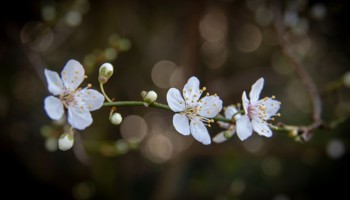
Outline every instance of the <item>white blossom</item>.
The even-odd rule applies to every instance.
[[[44,101],[44,108],[47,114],[51,119],[55,120],[59,120],[64,114],[64,109],[67,109],[68,115],[68,123],[73,127],[77,129],[82,130],[89,126],[93,121],[90,112],[99,109],[102,105],[104,101],[104,96],[97,91],[89,88],[90,87],[82,88],[78,87],[82,82],[84,80],[85,74],[84,68],[82,66],[78,61],[74,60],[69,60],[65,66],[61,73],[61,77],[57,74],[59,73],[45,69],[44,73],[48,84],[48,89],[53,95],[46,97]]]
[[[225,122],[218,121],[217,123],[218,123],[220,127],[225,129],[227,130],[222,131],[216,135],[213,139],[214,142],[217,143],[221,143],[232,137],[235,133],[236,131],[236,127],[234,124]],[[226,119],[231,119],[234,117],[235,120],[237,120],[240,118],[241,114],[237,114],[238,111],[236,107],[237,106],[231,105],[223,109],[225,110],[224,115]]]
[[[221,99],[217,96],[208,94],[200,100],[200,97],[206,89],[204,86],[201,90],[199,87],[200,83],[196,77],[191,77],[185,85],[182,92],[183,96],[181,94],[179,90],[175,88],[170,88],[167,94],[167,100],[168,104],[172,111],[177,112],[173,117],[173,124],[176,130],[183,135],[192,135],[196,140],[206,145],[210,144],[211,142],[210,136],[206,127],[210,125],[214,120],[210,118],[214,118],[222,109],[222,103]]]
[[[255,82],[252,86],[251,90],[249,94],[250,99],[247,98],[246,92],[243,92],[242,98],[243,106],[245,113],[238,119],[236,123],[237,135],[242,141],[248,138],[252,134],[253,130],[260,135],[267,137],[272,137],[272,132],[266,120],[274,119],[272,117],[277,115],[278,116],[281,114],[277,113],[280,107],[280,102],[273,99],[276,97],[269,98],[267,97],[259,100],[259,97],[264,84],[264,80],[265,79],[261,78]]]

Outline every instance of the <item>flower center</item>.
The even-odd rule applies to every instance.
[[[191,121],[196,115],[197,117],[198,111],[197,107],[192,107],[194,108],[187,108],[185,112],[186,115]]]
[[[248,107],[248,114],[249,118],[257,117],[263,120],[266,120],[267,116],[266,114],[266,110],[267,110],[265,105],[264,103],[258,104],[252,104],[250,103]]]
[[[185,113],[187,117],[191,120],[192,120],[197,116],[199,117],[200,121],[204,123],[204,125],[209,126],[207,127],[211,127],[210,123],[213,123],[214,121],[215,120],[211,119],[198,115],[198,114],[199,109],[197,105],[196,107],[194,107],[186,108],[186,109]]]
[[[61,94],[60,98],[62,102],[66,109],[67,107],[67,110],[69,106],[73,106],[73,107],[77,105],[77,101],[75,100],[74,95],[76,92],[80,90],[81,89],[76,89],[78,90],[71,91],[65,90],[63,94]]]

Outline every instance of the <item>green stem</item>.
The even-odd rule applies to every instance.
[[[117,106],[115,107],[122,106],[146,106],[160,109],[173,112],[172,111],[169,106],[161,103],[155,102],[154,102],[151,104],[147,105],[147,103],[143,101],[117,101],[115,102],[106,102],[102,105],[105,106]],[[229,119],[223,117],[217,116],[213,118],[211,118],[217,121],[228,122],[226,123],[231,123],[232,121],[233,120]]]
[[[113,102],[107,95],[104,90],[103,84],[101,82],[100,84],[100,88],[102,93],[108,102]]]
[[[117,106],[115,107],[122,106],[145,106],[157,108],[169,111],[172,111],[169,106],[160,103],[154,102],[151,104],[147,104],[146,102],[142,101],[118,101],[114,102],[106,102],[102,105],[105,106]]]

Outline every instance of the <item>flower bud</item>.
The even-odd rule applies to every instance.
[[[110,117],[109,119],[111,123],[115,125],[119,125],[122,121],[122,117],[120,113],[113,113]]]
[[[154,103],[152,102],[156,101],[157,97],[157,93],[153,91],[145,92],[147,91],[142,91],[141,94],[142,97],[145,102],[149,104]]]
[[[63,133],[58,140],[58,148],[63,151],[65,151],[71,149],[74,143],[74,138],[73,134],[65,133]]]
[[[109,79],[112,76],[114,68],[110,63],[105,63],[103,64],[102,64],[99,70],[99,75],[98,79],[101,84],[105,84]]]
[[[350,87],[350,71],[349,71],[345,73],[343,77],[343,82],[346,87]]]

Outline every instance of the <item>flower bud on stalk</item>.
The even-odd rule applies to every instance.
[[[343,76],[343,82],[346,87],[350,88],[350,71],[346,72]]]
[[[72,134],[67,133],[63,133],[58,140],[58,145],[59,149],[63,151],[67,151],[67,150],[71,149],[74,143],[74,135]]]
[[[101,84],[105,84],[113,74],[114,66],[109,63],[106,63],[102,64],[99,70],[99,75],[98,79]]]
[[[145,92],[147,91],[143,91],[142,90],[141,95],[145,103],[146,102],[148,104],[150,104],[156,101],[157,97],[157,93],[153,91]]]
[[[122,117],[120,113],[113,113],[110,117],[109,119],[111,123],[115,125],[119,125],[122,121]]]

